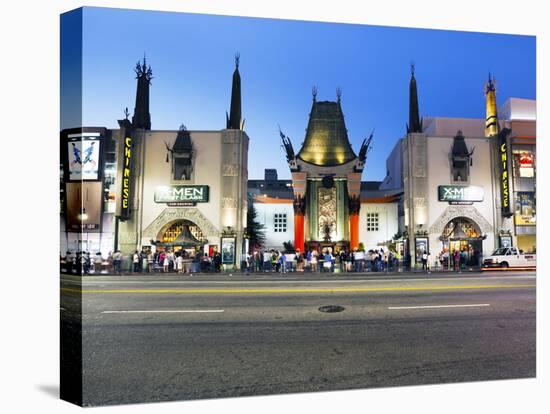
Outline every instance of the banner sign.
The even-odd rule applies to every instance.
[[[507,135],[509,131],[508,129],[502,129],[499,134],[499,150],[498,154],[500,167],[501,200],[502,216],[509,217],[513,215],[512,207],[510,197],[510,160],[508,154],[508,148]]]
[[[221,237],[221,246],[222,264],[235,264],[235,257],[236,239],[233,237]]]
[[[438,187],[438,197],[439,201],[447,202],[451,203],[478,202],[482,202],[484,198],[484,194],[483,187],[475,186],[446,185],[445,185],[443,185]]]
[[[186,185],[182,186],[163,186],[155,188],[154,201],[157,203],[204,203],[209,201],[209,186],[205,185]]]
[[[69,134],[67,142],[67,153],[68,181],[93,180],[100,180],[100,169],[101,139],[99,133],[83,133],[81,134]]]
[[[121,131],[125,132],[121,150],[120,159],[120,199],[118,205],[118,217],[124,220],[130,218],[130,205],[131,189],[133,177],[132,172],[133,153],[132,150],[132,138],[129,131]]]

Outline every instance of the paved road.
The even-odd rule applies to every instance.
[[[62,319],[69,322],[73,316],[74,292],[82,288],[83,334],[84,405],[95,405],[299,392],[528,377],[535,377],[535,273],[510,273],[504,274],[423,275],[365,276],[350,275],[264,276],[259,277],[215,275],[185,276],[62,277]],[[320,312],[319,307],[337,305],[346,309],[333,313]]]

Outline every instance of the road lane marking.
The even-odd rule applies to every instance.
[[[217,310],[124,310],[104,311],[100,312],[103,314],[123,314],[144,313],[222,313],[226,310]]]
[[[153,294],[176,293],[183,294],[225,294],[240,293],[244,294],[259,293],[348,293],[402,291],[439,291],[462,290],[501,289],[528,288],[535,288],[536,284],[509,284],[505,285],[475,285],[453,286],[433,286],[417,287],[357,288],[316,288],[272,289],[102,289],[104,290],[61,288],[61,291],[67,292],[84,293],[100,293],[126,294],[130,293]]]
[[[477,307],[485,307],[492,306],[489,304],[458,304],[456,305],[434,305],[412,306],[402,306],[388,307],[389,310],[397,310],[418,309],[426,309],[449,308],[454,308]]]

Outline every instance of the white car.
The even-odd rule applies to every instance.
[[[536,254],[525,254],[520,250],[515,247],[503,247],[497,249],[492,255],[484,259],[483,264],[483,268],[532,268],[536,268]]]

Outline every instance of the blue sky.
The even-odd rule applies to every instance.
[[[249,178],[262,178],[264,168],[277,168],[282,179],[290,176],[278,134],[279,124],[298,150],[304,138],[311,104],[311,89],[314,84],[318,89],[317,100],[336,100],[336,87],[342,88],[342,104],[351,144],[357,153],[362,140],[376,127],[373,144],[363,176],[363,180],[381,180],[385,174],[385,161],[396,141],[404,135],[408,114],[408,90],[411,60],[415,62],[421,115],[483,118],[485,109],[483,87],[489,71],[497,78],[498,105],[510,97],[536,99],[535,74],[535,37],[328,23],[96,8],[85,8],[83,12],[82,123],[87,126],[117,127],[116,119],[122,119],[125,106],[133,112],[136,85],[133,67],[145,52],[153,71],[150,109],[153,129],[177,129],[182,122],[191,130],[217,130],[225,127],[225,112],[229,107],[235,52],[240,53],[243,116],[246,120],[245,129],[250,137],[249,162]],[[62,76],[71,77],[71,69],[80,70],[78,65],[69,65],[62,52]],[[61,128],[79,126],[79,117],[67,116],[61,119]],[[70,40],[62,43],[62,47],[71,48]],[[62,88],[62,95],[70,93],[68,88]]]

